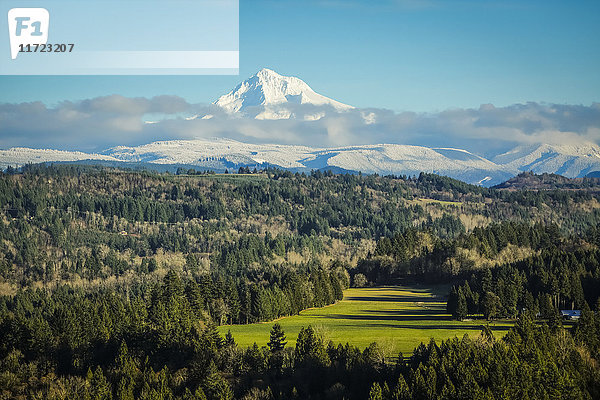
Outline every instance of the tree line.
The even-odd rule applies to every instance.
[[[447,311],[460,320],[470,315],[482,314],[488,319],[503,317],[514,318],[519,312],[526,312],[549,319],[557,319],[560,309],[590,309],[600,303],[600,253],[598,249],[588,250],[580,249],[569,251],[554,248],[543,251],[539,254],[517,262],[503,264],[496,268],[475,272],[464,283],[453,287],[447,302]]]
[[[153,399],[212,400],[251,399],[367,399],[372,400],[550,398],[591,399],[600,396],[600,373],[596,365],[600,320],[598,312],[588,311],[571,335],[562,328],[554,330],[546,325],[537,325],[526,315],[522,316],[501,340],[496,339],[486,326],[478,336],[449,339],[438,343],[433,340],[416,348],[410,357],[399,355],[391,363],[376,342],[362,350],[353,346],[327,342],[310,326],[301,329],[294,348],[287,346],[286,334],[278,323],[273,325],[267,346],[240,348],[230,333],[222,338],[212,326],[195,327],[186,344],[185,351],[166,358],[162,348],[151,350],[155,337],[146,335],[134,340],[123,339],[97,358],[82,362],[68,371],[59,370],[61,353],[47,353],[37,357],[16,348],[4,349],[0,363],[0,394],[5,397],[20,398],[68,399],[73,398],[106,400]],[[171,351],[180,347],[179,338],[165,337],[165,344]],[[174,324],[186,325],[180,320]]]

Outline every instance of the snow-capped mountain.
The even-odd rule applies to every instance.
[[[496,164],[504,166],[511,170],[522,171],[531,171],[535,173],[554,173],[568,177],[579,177],[587,175],[590,172],[600,170],[600,147],[593,143],[561,145],[538,144],[526,146],[519,146],[508,152],[498,155],[492,159]]]
[[[309,171],[313,169],[334,168],[342,170],[368,173],[416,175],[423,171],[437,173],[453,177],[472,183],[484,182],[497,183],[502,182],[514,174],[490,161],[463,150],[442,148],[438,149],[416,146],[391,144],[352,146],[346,146],[334,148],[314,148],[306,146],[266,144],[250,144],[224,139],[215,140],[178,140],[157,142],[137,147],[117,147],[108,152],[112,157],[129,162],[143,162],[161,164],[180,164],[193,165],[202,168],[238,168],[242,166],[258,166],[266,164],[298,171]]]
[[[271,144],[252,144],[226,139],[205,139],[158,141],[134,147],[120,146],[111,148],[99,154],[54,150],[15,148],[0,151],[0,168],[42,162],[69,162],[78,161],[107,163],[111,165],[122,163],[155,166],[159,169],[187,166],[220,171],[249,166],[272,166],[298,171],[329,168],[339,171],[403,175],[415,175],[421,172],[429,172],[452,177],[469,183],[491,186],[502,182],[524,171],[555,173],[571,178],[582,177],[600,170],[600,147],[593,143],[562,145],[537,144],[519,146],[507,152],[488,159],[463,149],[394,144],[370,144],[337,147],[335,138],[343,139],[354,134],[351,144],[360,141],[375,143],[380,124],[394,124],[396,120],[379,122],[379,115],[367,109],[357,109],[318,94],[299,78],[283,76],[269,69],[263,69],[230,92],[220,97],[209,110],[192,115],[162,120],[150,119],[143,124],[155,132],[163,129],[169,134],[174,127],[205,137],[224,121],[228,124],[225,136],[232,132],[240,137],[257,137],[262,141],[279,141],[281,127],[298,133],[302,143],[335,143],[330,147]],[[356,133],[348,129],[343,121],[350,120],[363,127],[368,127]],[[329,137],[327,141],[311,140],[320,136],[322,130]],[[292,119],[294,121],[255,121],[262,119]]]
[[[349,110],[354,107],[333,100],[317,93],[307,84],[299,78],[281,75],[272,70],[264,68],[254,75],[241,83],[230,92],[220,97],[214,104],[231,114],[235,113],[260,119],[287,119],[295,116],[293,109],[285,106],[298,105],[328,106],[339,112]],[[321,113],[317,111],[312,115],[314,120]]]
[[[449,148],[430,148],[421,146],[386,144],[321,148],[293,145],[265,144],[250,144],[227,139],[197,139],[193,140],[182,140],[160,141],[134,147],[120,146],[109,149],[101,154],[19,148],[0,150],[0,166],[4,167],[40,162],[90,160],[129,163],[141,163],[145,165],[168,166],[187,165],[199,169],[234,170],[242,166],[256,167],[273,166],[296,171],[306,171],[330,168],[335,170],[367,173],[416,175],[423,171],[452,177],[469,183],[491,186],[502,182],[522,171],[557,173],[571,178],[584,176],[593,171],[600,171],[600,148],[593,144],[574,146],[559,146],[541,145],[530,147],[521,146],[490,160],[461,149]]]
[[[54,162],[58,161],[63,162],[69,162],[85,160],[110,161],[121,161],[109,155],[90,153],[86,153],[78,151],[67,151],[48,149],[14,148],[11,148],[6,150],[0,150],[0,168],[4,169],[10,166],[21,166],[30,163]]]

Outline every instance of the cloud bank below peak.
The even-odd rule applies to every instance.
[[[258,119],[227,112],[216,105],[191,104],[178,96],[161,96],[150,98],[131,98],[118,95],[114,95],[78,101],[65,101],[51,107],[40,102],[11,104],[0,104],[0,148],[25,147],[96,151],[119,145],[137,145],[159,140],[223,137],[250,143],[273,143],[307,145],[324,147],[367,144],[388,143],[420,145],[432,147],[458,147],[483,155],[492,156],[515,146],[541,143],[554,144],[600,143],[600,103],[585,105],[546,104],[533,102],[502,107],[496,107],[490,104],[468,109],[451,109],[435,113],[397,112],[383,109],[346,109],[341,111],[330,105],[299,104],[289,103],[269,106],[268,113],[284,116],[280,119]],[[256,110],[246,109],[248,115],[256,116],[265,112],[265,106],[257,106]]]

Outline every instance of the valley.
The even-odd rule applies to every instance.
[[[496,188],[485,188],[427,172],[411,177],[336,173],[329,171],[295,172],[274,168],[240,168],[235,174],[180,168],[174,174],[74,164],[36,165],[8,169],[0,174],[0,379],[0,394],[7,398],[173,399],[199,400],[331,398],[361,400],[382,385],[397,398],[410,399],[424,390],[467,393],[495,390],[498,398],[516,388],[526,387],[545,398],[548,390],[569,393],[576,387],[589,399],[598,391],[600,348],[600,211],[597,179],[568,179],[554,175],[522,174]],[[580,320],[563,321],[563,311],[580,313]],[[556,370],[566,378],[557,385]],[[517,376],[511,371],[532,371]]]

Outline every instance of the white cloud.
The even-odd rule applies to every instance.
[[[298,144],[314,146],[333,146],[357,144],[392,143],[422,145],[436,147],[460,147],[486,156],[519,144],[543,143],[556,144],[574,143],[587,141],[600,142],[600,104],[595,103],[589,106],[529,103],[500,107],[487,104],[475,109],[451,109],[436,113],[393,112],[381,109],[359,109],[338,113],[330,108],[307,105],[288,105],[286,109],[272,111],[292,113],[297,118],[277,120],[260,120],[227,115],[214,106],[189,104],[184,99],[174,96],[160,96],[149,99],[114,95],[75,102],[66,101],[50,108],[40,102],[13,104],[0,104],[0,148],[19,146],[43,148],[91,150],[99,151],[115,145],[138,145],[156,140],[225,137],[247,142]],[[211,115],[211,119],[202,119],[207,115]],[[319,119],[309,118],[319,114]]]

